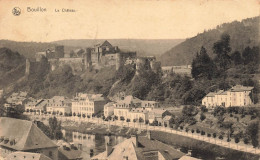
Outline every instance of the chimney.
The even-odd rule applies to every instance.
[[[137,135],[133,135],[131,136],[133,140],[133,142],[135,146],[135,147],[139,147],[138,142],[138,135],[136,134]]]
[[[112,145],[111,145],[107,143],[106,146],[106,151],[108,157],[111,153],[112,153],[113,149]]]
[[[149,130],[147,130],[147,137],[150,141],[151,139],[151,131]]]

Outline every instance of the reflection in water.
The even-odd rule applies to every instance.
[[[83,160],[89,160],[90,158],[91,153],[95,155],[105,151],[105,144],[110,142],[113,145],[120,143],[126,139],[126,138],[118,136],[113,136],[95,135],[87,134],[76,132],[71,132],[63,130],[62,131],[63,135],[67,142],[72,142],[77,146],[78,144],[82,144],[82,154]]]

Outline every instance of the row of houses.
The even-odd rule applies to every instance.
[[[26,98],[27,94],[26,92],[17,92],[19,93],[14,93],[6,99],[7,103],[3,104],[6,108],[15,106],[24,107],[25,112],[35,112],[38,114],[49,113],[47,114],[70,115],[77,116],[92,117],[93,115],[102,114],[106,117],[115,116],[122,120],[139,121],[137,120],[141,119],[146,122],[148,119],[151,124],[153,120],[161,121],[166,115],[170,115],[168,111],[160,107],[158,102],[154,101],[141,100],[135,97],[131,96],[125,96],[125,95],[118,99],[111,102],[107,99],[101,94],[97,94],[77,93],[75,97],[72,99],[67,98],[63,96],[55,96],[49,99],[40,99]],[[240,106],[247,106],[253,104],[252,99],[252,93],[253,87],[249,87],[237,85],[226,91],[220,90],[216,92],[211,92],[206,95],[202,100],[202,105],[208,107],[225,106],[223,107]]]
[[[212,107],[221,106],[226,107],[237,106],[239,107],[252,105],[253,104],[252,100],[253,92],[252,93],[253,87],[248,87],[240,85],[237,85],[226,91],[222,90],[221,90],[214,92],[209,92],[202,100],[202,105],[206,106],[207,107]]]
[[[139,121],[152,123],[155,119],[159,123],[166,122],[166,118],[168,123],[171,119],[171,113],[163,108],[159,108],[159,103],[155,101],[151,101],[141,100],[135,97],[131,96],[127,96],[119,100],[112,102],[108,102],[108,100],[100,94],[95,94],[77,93],[73,99],[69,99],[62,96],[55,96],[51,99],[47,99],[31,100],[25,104],[25,112],[34,112],[37,114],[41,114],[46,113],[50,114],[67,115],[85,117],[91,117],[98,114],[102,115],[103,114],[106,118],[110,116],[117,117],[121,120],[125,120],[125,122],[128,118],[130,122]]]
[[[111,116],[116,117],[121,120],[123,121],[140,122],[146,122],[153,123],[155,120],[159,123],[166,123],[168,124],[172,118],[172,114],[164,108],[160,108],[159,103],[155,101],[149,101],[141,100],[135,97],[131,96],[127,96],[122,100],[121,100],[114,102],[107,103],[104,107],[104,116],[107,117]]]

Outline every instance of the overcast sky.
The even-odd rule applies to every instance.
[[[117,39],[121,38],[126,39],[171,39],[188,38],[196,35],[202,32],[206,29],[211,29],[222,23],[245,19],[245,18],[258,16],[260,3],[256,0],[165,0],[135,0],[137,1],[121,0],[34,0],[0,0],[0,39],[6,39],[20,41],[40,41],[45,42],[66,39]],[[27,7],[35,8],[39,7],[46,8],[48,12],[28,12]],[[61,8],[74,9],[77,11],[70,13],[55,12],[55,9],[63,9]],[[14,16],[11,10],[15,7],[19,7],[22,11],[20,16]]]

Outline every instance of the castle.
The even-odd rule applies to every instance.
[[[150,69],[154,71],[154,72],[158,72],[161,68],[161,63],[155,60],[157,59],[153,56],[149,57],[137,57],[136,52],[123,52],[116,46],[112,46],[106,39],[104,42],[97,44],[92,47],[89,47],[85,49],[80,49],[74,50],[69,53],[65,54],[64,50],[64,46],[56,46],[54,50],[47,49],[46,51],[42,52],[37,52],[35,56],[36,62],[31,62],[33,61],[26,60],[26,74],[30,74],[30,67],[36,63],[41,61],[43,57],[47,58],[50,65],[51,70],[54,70],[59,67],[64,65],[68,65],[72,68],[74,73],[79,73],[85,70],[98,69],[98,70],[105,67],[110,66],[115,66],[118,71],[122,66],[131,64],[132,65],[136,65],[137,73],[138,75],[138,70],[143,69]]]

